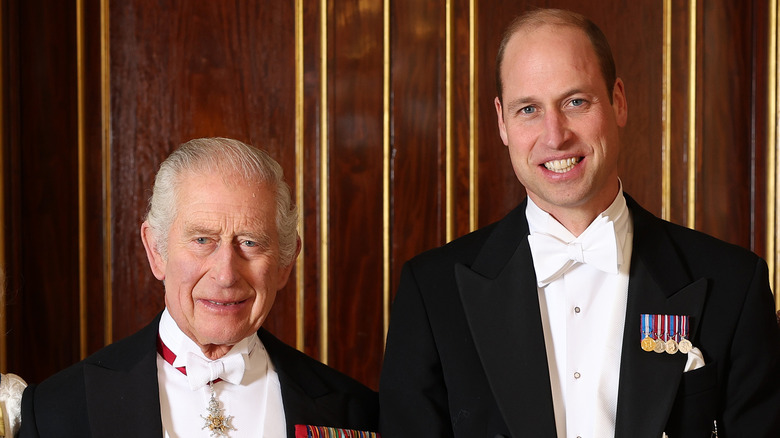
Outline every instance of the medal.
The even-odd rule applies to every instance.
[[[649,314],[642,314],[640,322],[641,324],[641,334],[640,338],[641,340],[640,344],[642,349],[648,352],[653,351],[655,347],[655,343],[652,337],[652,322],[653,320]]]
[[[214,383],[209,381],[209,387],[211,392],[211,396],[207,407],[208,416],[200,416],[206,421],[202,429],[208,429],[211,433],[210,437],[227,437],[228,430],[236,430],[231,423],[234,416],[225,416],[219,402],[216,397],[216,393],[214,389]]]
[[[691,351],[693,347],[691,342],[686,338],[689,337],[689,316],[680,316],[681,324],[680,337],[681,339],[678,345],[679,351],[685,354]]]
[[[666,353],[671,354],[677,353],[678,349],[678,345],[675,339],[677,331],[676,326],[678,317],[672,315],[668,315],[665,317],[666,321],[665,321],[667,328],[668,338],[666,342]]]
[[[663,332],[662,315],[654,315],[655,333],[655,344],[654,351],[657,353],[662,353],[666,351],[666,344],[663,338],[664,337]]]

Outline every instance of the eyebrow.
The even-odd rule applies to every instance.
[[[505,107],[508,112],[511,113],[515,112],[526,105],[532,103],[537,102],[541,99],[531,96],[523,96],[509,101]],[[572,88],[560,94],[558,100],[564,99],[573,95],[584,93],[583,89],[579,88]]]
[[[185,236],[199,236],[197,235],[210,236],[218,235],[221,233],[214,229],[205,227],[198,225],[185,225],[183,232]],[[256,232],[240,230],[233,235],[236,236],[244,236],[248,238],[247,240],[251,240],[265,246],[270,246],[271,242],[270,236],[266,233],[256,233]]]

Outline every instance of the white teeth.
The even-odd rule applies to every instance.
[[[545,168],[551,171],[558,173],[564,173],[569,171],[581,160],[578,158],[570,158],[562,160],[554,160],[544,163]]]
[[[216,305],[227,306],[231,306],[236,304],[238,303],[232,302],[226,302],[228,303],[222,302],[218,302],[209,300],[209,302]]]

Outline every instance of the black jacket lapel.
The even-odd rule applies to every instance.
[[[631,198],[627,197],[634,225],[634,238],[622,352],[616,427],[616,437],[657,437],[661,435],[672,408],[688,355],[680,353],[672,355],[664,353],[646,352],[640,348],[640,314],[691,315],[691,337],[695,336],[696,324],[700,320],[708,285],[705,279],[693,281],[671,240],[662,226],[662,222],[637,205]]]
[[[97,356],[84,366],[84,373],[87,399],[87,407],[92,437],[121,437],[162,436],[162,426],[157,379],[156,351],[155,347],[159,324],[159,315],[153,322],[136,334],[120,342],[125,348],[111,349],[116,353]]]
[[[483,247],[473,266],[455,265],[455,275],[467,320],[486,375],[506,423],[513,436],[555,436],[555,422],[546,352],[535,277],[527,238],[528,228],[525,218],[525,202],[502,221]]]

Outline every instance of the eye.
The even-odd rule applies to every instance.
[[[201,245],[206,244],[208,243],[209,239],[205,237],[196,237],[195,240],[196,243]]]
[[[247,240],[243,242],[243,246],[244,245],[248,247],[255,247],[259,245],[257,242],[249,240]]]
[[[523,114],[532,114],[536,112],[536,108],[532,106],[528,106],[521,108],[520,111]]]
[[[577,107],[581,106],[585,104],[585,100],[583,99],[574,99],[570,102],[572,106]]]

